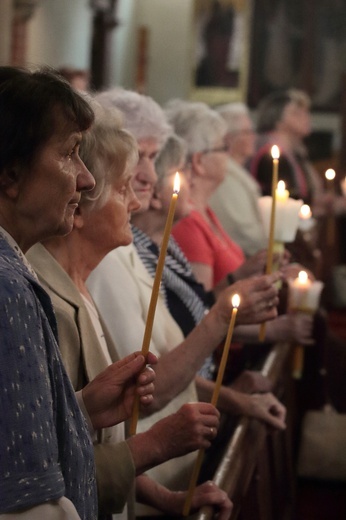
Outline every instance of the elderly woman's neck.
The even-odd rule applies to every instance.
[[[164,231],[167,215],[151,208],[143,213],[137,213],[132,215],[131,221],[133,224],[135,226],[142,231],[153,240],[157,244],[161,243]]]
[[[74,237],[72,237],[73,231],[70,234],[64,237],[55,237],[43,242],[43,244],[49,252],[66,272],[70,277],[80,291],[84,294],[86,290],[85,282],[93,269],[97,266],[101,259],[95,257],[92,253],[93,252],[86,249],[81,242]]]

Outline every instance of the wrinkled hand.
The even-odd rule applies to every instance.
[[[228,322],[232,311],[231,298],[235,293],[239,294],[241,300],[237,315],[237,324],[253,324],[274,319],[277,315],[277,306],[279,302],[278,294],[278,290],[274,283],[282,278],[281,272],[276,272],[270,275],[265,275],[249,278],[236,282],[220,293],[215,305],[217,306],[221,316]]]
[[[218,486],[211,481],[208,481],[200,485],[196,488],[193,495],[191,506],[191,512],[196,511],[204,506],[214,506],[218,511],[218,520],[228,520],[230,517],[233,508],[233,504],[228,497],[225,491],[221,490]]]
[[[111,426],[123,421],[129,418],[132,412],[134,402],[136,394],[140,396],[140,403],[143,405],[149,405],[153,399],[155,372],[149,367],[145,366],[146,362],[152,364],[157,363],[157,358],[151,353],[149,353],[146,360],[140,352],[136,352],[109,366],[92,381],[83,388],[83,400],[95,430]]]
[[[168,416],[154,424],[149,430],[151,434],[155,439],[157,445],[161,445],[161,451],[166,459],[177,457],[201,448],[208,448],[215,437],[219,426],[219,421],[220,413],[211,403],[198,402],[194,403],[185,404],[175,413]]]
[[[286,428],[285,420],[286,416],[286,409],[272,393],[267,393],[263,394],[253,394],[249,396],[250,404],[247,415],[254,417],[266,423],[276,429],[283,430]]]
[[[191,504],[191,513],[198,511],[202,506],[214,506],[218,513],[217,520],[229,520],[233,507],[233,505],[226,492],[222,490],[215,484],[211,481],[208,481],[195,488]],[[169,497],[166,500],[170,515],[181,516],[187,494],[187,492],[171,492]]]
[[[260,392],[269,392],[272,388],[272,384],[270,380],[265,376],[258,371],[250,370],[244,370],[232,383],[230,386],[233,389],[239,392],[249,393],[248,394]]]
[[[266,339],[271,342],[276,342],[285,341],[294,342],[306,345],[310,345],[314,344],[314,340],[312,336],[313,328],[313,323],[314,319],[312,314],[297,312],[279,316],[274,320],[267,324]]]

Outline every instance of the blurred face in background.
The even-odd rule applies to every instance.
[[[281,120],[278,124],[278,129],[290,134],[294,137],[301,139],[307,136],[311,133],[311,117],[309,109],[305,106],[295,101],[290,101],[286,106],[283,111],[282,115]]]
[[[247,115],[243,114],[238,116],[238,130],[228,134],[226,138],[226,142],[228,146],[228,151],[229,155],[242,164],[254,154],[255,150],[256,135],[253,126],[252,120]]]
[[[138,146],[139,158],[131,181],[133,190],[138,199],[141,204],[140,212],[148,210],[152,196],[154,192],[154,188],[157,181],[157,177],[155,169],[155,160],[160,148],[158,141],[152,138],[145,139],[142,139],[137,142]]]

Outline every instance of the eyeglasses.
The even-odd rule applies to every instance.
[[[223,153],[227,152],[228,148],[226,145],[224,145],[222,146],[210,149],[201,150],[200,153],[204,154],[213,153]]]

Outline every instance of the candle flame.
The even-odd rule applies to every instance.
[[[303,218],[309,218],[311,217],[311,213],[310,206],[306,204],[304,204],[301,206],[300,213],[300,217]]]
[[[334,179],[336,174],[334,169],[330,169],[332,168],[328,169],[327,169],[325,173],[325,176],[327,180],[332,180]]]
[[[280,155],[280,151],[277,145],[273,145],[271,149],[271,154],[273,159],[279,159]]]
[[[179,193],[180,189],[180,179],[179,172],[176,172],[174,182],[173,192],[175,193]]]
[[[285,182],[282,180],[280,180],[277,185],[277,189],[278,191],[283,193],[285,191],[286,185],[285,187]]]
[[[299,281],[302,283],[306,283],[306,282],[308,278],[308,276],[306,272],[304,271],[300,271],[298,274]]]
[[[240,296],[238,294],[234,294],[231,301],[232,301],[232,306],[236,308],[238,308],[240,304]]]

